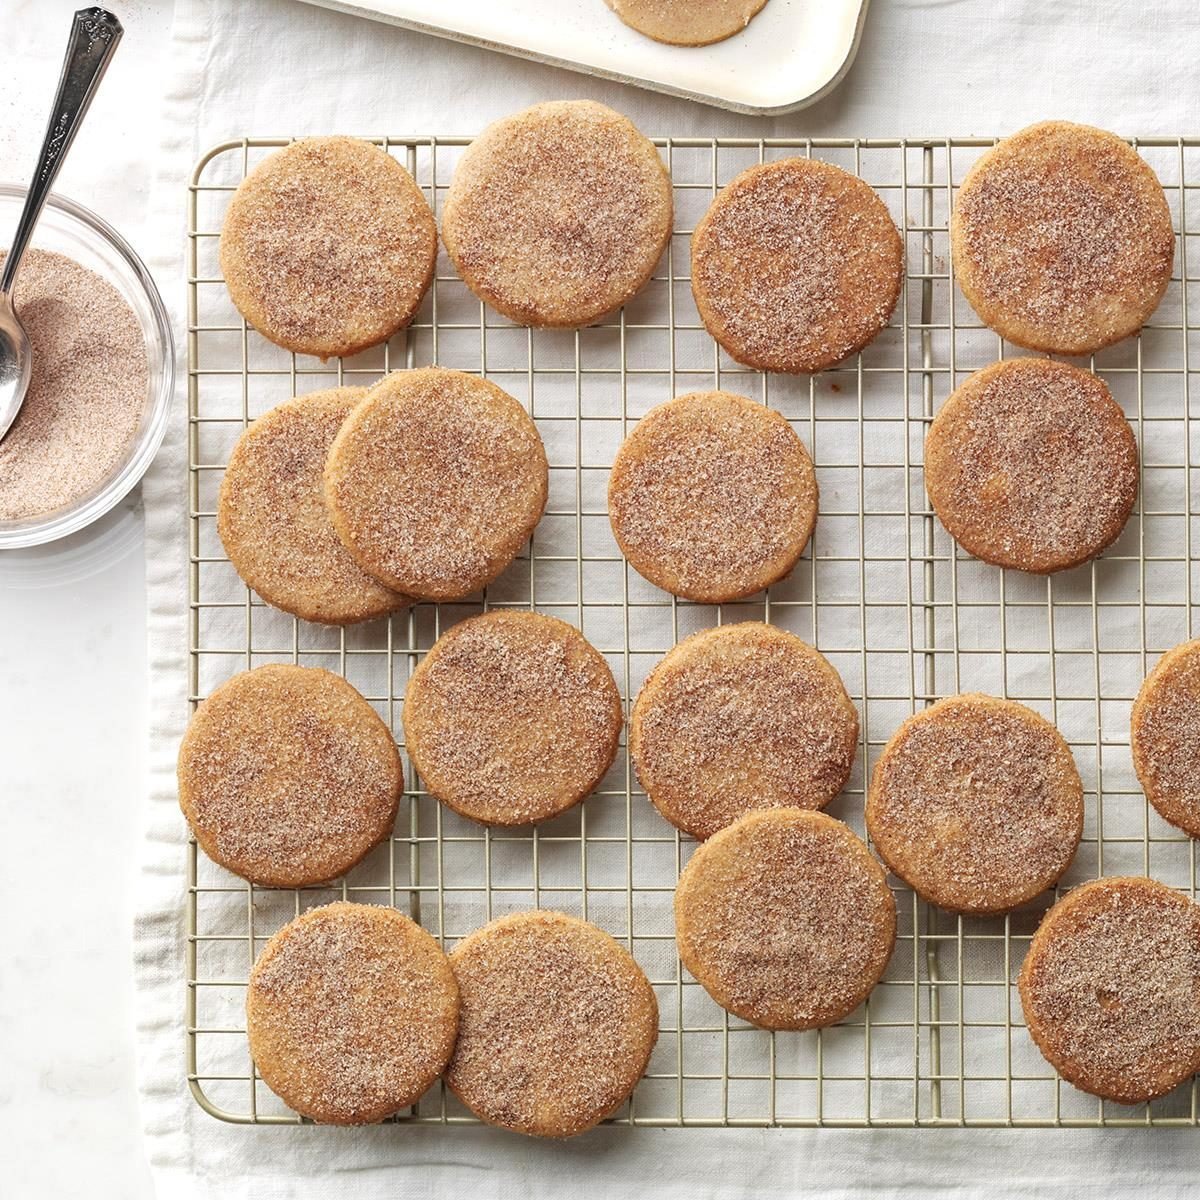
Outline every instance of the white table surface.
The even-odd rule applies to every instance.
[[[54,548],[7,553],[0,562],[0,793],[4,812],[0,884],[6,952],[0,971],[0,1194],[19,1200],[77,1196],[137,1200],[152,1193],[142,1158],[132,1056],[130,928],[146,710],[141,504],[136,493],[97,527]],[[1071,31],[1040,26],[1042,4],[1030,4],[1031,23],[1042,40],[1066,39],[1060,47],[1014,48],[1012,110],[977,129],[963,126],[954,91],[974,84],[968,68],[950,78],[923,70],[920,48],[903,42],[914,9],[941,10],[947,23],[986,0],[875,0],[858,65],[845,86],[815,109],[788,120],[788,132],[892,133],[993,132],[1047,114],[1087,119],[1090,88],[1100,98],[1128,72],[1131,54],[1127,33],[1098,41],[1106,56],[1081,73],[1082,89],[1055,67],[1073,48]],[[128,34],[59,185],[61,191],[93,207],[136,240],[150,188],[138,139],[154,138],[171,10],[170,0],[113,0]],[[0,176],[15,178],[29,169],[37,149],[74,0],[0,0],[0,19],[7,45],[0,92]],[[452,103],[455,74],[503,70],[508,60],[431,41],[429,77]],[[511,107],[585,88],[565,73],[522,65]],[[1136,72],[1127,78],[1129,132],[1176,131],[1189,103],[1166,115],[1141,103]],[[895,121],[883,129],[861,127],[869,91],[896,88]],[[591,83],[586,92],[637,113],[638,96]],[[1064,0],[1063,7],[1090,24],[1108,4],[1095,0]],[[678,110],[679,133],[692,123],[718,125],[716,114]],[[758,132],[759,124],[725,117],[720,127]],[[1195,13],[1194,0],[1177,0],[1181,21]],[[1200,114],[1191,101],[1192,133],[1200,126]],[[379,30],[380,38],[418,37]]]

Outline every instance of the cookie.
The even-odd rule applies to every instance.
[[[399,754],[389,729],[366,700],[347,681],[322,669],[274,664],[243,672],[220,686],[197,708],[181,743],[178,760],[179,802],[197,841],[211,859],[250,882],[268,887],[301,887],[331,880],[345,873],[391,833],[404,780]]]
[[[453,949],[450,959],[462,997],[459,1040],[446,1073],[446,1083],[471,1111],[487,1123],[532,1136],[565,1137],[581,1133],[613,1114],[627,1099],[645,1071],[658,1034],[658,1008],[653,988],[629,952],[595,925],[557,913],[537,911],[505,916],[470,934]]]
[[[1175,247],[1171,215],[1161,185],[1150,166],[1125,142],[1104,130],[1060,121],[1038,123],[1004,140],[977,161],[966,176],[954,202],[950,230],[954,274],[963,293],[983,322],[1009,341],[1034,350],[1069,355],[1087,355],[1137,332],[1157,309],[1171,277]]]
[[[1162,656],[1144,681],[1131,712],[1131,747],[1134,767],[1147,798],[1162,818],[1194,837],[1200,837],[1200,639],[1183,643]]]
[[[607,662],[572,625],[548,616],[524,611],[492,611],[459,623],[442,635],[415,670],[406,690],[403,717],[407,752],[431,794],[460,814],[483,823],[513,826],[543,821],[568,809],[592,792],[613,762],[623,721],[621,698]]]
[[[374,1123],[417,1101],[443,1071],[454,1048],[459,1016],[459,990],[445,953],[428,933],[396,909],[341,902],[310,910],[289,923],[270,939],[251,970],[246,1001],[247,1029],[251,1054],[262,1080],[293,1110],[317,1122],[342,1125]]]
[[[330,445],[349,412],[366,394],[366,388],[345,387],[304,395],[276,406],[254,421],[236,443],[224,473],[217,506],[217,530],[228,557],[241,578],[270,605],[306,620],[333,625],[344,625],[379,618],[407,604],[407,598],[383,586],[358,566],[334,531],[324,500],[323,473]]]
[[[395,372],[371,389],[342,425],[332,445],[325,469],[325,497],[337,535],[363,570],[391,588],[417,598],[444,601],[460,599],[485,587],[511,563],[541,518],[548,492],[548,466],[544,447],[534,423],[515,399],[485,379],[446,369],[433,367]]]
[[[1200,1070],[1200,905],[1155,880],[1142,877],[1103,878],[1074,889],[1048,911],[1034,937],[1019,974],[1019,992],[1030,1035],[1046,1059],[1069,1083],[1091,1094],[1127,1105],[1143,1102],[1165,1094]]]
[[[673,218],[672,185],[655,146],[618,112],[590,101],[557,101],[539,104],[491,124],[464,152],[447,191],[442,220],[442,238],[458,272],[475,295],[515,322],[527,326],[578,328],[621,307],[647,284],[670,238]]]
[[[720,192],[694,231],[691,256],[692,288],[701,319],[714,339],[737,361],[760,370],[799,374],[815,374],[859,352],[889,324],[903,280],[903,243],[885,204],[867,183],[833,165],[815,160],[791,158],[754,166],[740,173]]]
[[[876,851],[893,872],[929,902],[954,912],[982,915],[1006,913],[1054,885],[1069,865],[1081,840],[1084,814],[1082,783],[1068,745],[1050,722],[1022,704],[977,693],[948,697],[907,719],[890,739],[874,770],[866,805],[866,827]]]
[[[970,376],[949,398],[931,425],[925,444],[925,485],[934,510],[952,537],[968,552],[989,563],[1035,573],[1050,573],[1074,567],[1097,556],[1119,537],[1134,506],[1139,486],[1139,454],[1128,420],[1102,380],[1090,372],[1052,360],[1025,358],[998,362]]]
[[[675,900],[676,936],[681,962],[719,1005],[741,1018],[764,1028],[803,1030],[835,1024],[864,1002],[884,973],[896,941],[896,907],[883,870],[862,841],[844,824],[822,813],[794,808],[749,812],[698,847],[679,879]]]
[[[683,395],[649,410],[620,447],[611,471],[608,492],[609,520],[622,554],[641,575],[665,591],[693,600],[715,603],[741,598],[761,590],[790,574],[811,537],[817,517],[818,489],[811,457],[785,418],[765,406],[723,391]]]
[[[430,207],[409,173],[390,154],[367,142],[347,137],[320,137],[301,140],[269,155],[240,184],[228,206],[220,239],[220,266],[232,300],[246,321],[268,339],[293,352],[321,357],[348,356],[384,341],[413,320],[433,276],[437,251],[437,229]]]
[[[636,700],[630,719],[629,750],[640,783],[662,815],[676,827],[703,840],[751,810],[779,807],[822,808],[844,788],[854,761],[859,730],[858,714],[838,674],[824,656],[792,634],[763,623],[747,622],[704,630],[677,644],[650,673]]]
[[[742,31],[765,6],[768,0],[604,0],[625,24],[654,40],[668,44],[693,47],[712,44],[726,39]]]

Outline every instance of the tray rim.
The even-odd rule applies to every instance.
[[[857,0],[859,7],[854,30],[845,56],[822,84],[812,91],[781,104],[762,106],[745,104],[713,93],[699,92],[653,79],[598,67],[583,60],[545,54],[498,40],[466,33],[428,22],[381,12],[350,0],[301,0],[306,4],[464,44],[470,45],[530,61],[575,72],[749,116],[777,116],[796,112],[819,102],[839,86],[851,69],[859,50],[871,0]]]

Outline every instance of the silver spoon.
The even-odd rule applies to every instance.
[[[59,84],[36,169],[0,279],[0,440],[5,436],[20,411],[31,379],[32,357],[30,341],[15,312],[13,300],[14,283],[35,226],[64,159],[122,35],[122,26],[113,14],[96,6],[75,12]]]

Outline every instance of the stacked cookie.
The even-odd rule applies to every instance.
[[[544,510],[548,484],[547,460],[537,428],[514,398],[487,381],[457,371],[429,368],[394,374],[369,390],[346,388],[299,397],[276,408],[247,430],[232,453],[218,501],[218,531],[231,562],[248,584],[273,605],[306,619],[342,625],[381,616],[415,599],[455,600],[481,589],[507,567],[528,538]]]

